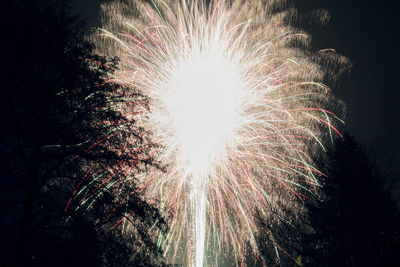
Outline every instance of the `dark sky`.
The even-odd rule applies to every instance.
[[[399,44],[398,40],[399,26],[396,19],[397,14],[396,9],[390,1],[380,0],[293,0],[296,6],[302,14],[314,9],[325,9],[331,14],[331,21],[324,26],[314,27],[306,26],[305,30],[312,35],[313,49],[333,48],[339,53],[349,58],[353,65],[351,70],[340,79],[337,85],[332,88],[334,94],[343,100],[347,104],[346,129],[370,151],[378,151],[381,161],[393,160],[392,168],[399,170],[400,163],[399,118],[400,94],[398,81],[400,76],[399,69]],[[98,25],[99,7],[102,0],[75,0],[73,8],[78,13],[87,18],[89,25]]]

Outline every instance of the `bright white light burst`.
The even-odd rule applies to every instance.
[[[165,101],[161,107],[167,111],[167,118],[162,117],[160,123],[164,120],[168,120],[170,124],[171,138],[176,144],[176,150],[178,154],[178,161],[191,173],[209,172],[213,162],[220,162],[226,146],[233,142],[234,132],[237,131],[241,98],[243,94],[243,83],[238,70],[234,63],[223,58],[222,50],[214,49],[218,51],[205,52],[193,51],[191,58],[177,62],[176,69],[171,70],[170,79],[164,96],[160,96]]]

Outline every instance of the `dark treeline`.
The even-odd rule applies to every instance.
[[[400,215],[396,200],[393,195],[396,177],[392,177],[390,171],[380,169],[380,165],[370,159],[368,155],[352,136],[346,134],[343,139],[339,138],[326,154],[316,163],[327,176],[320,176],[321,186],[317,198],[305,202],[306,214],[299,217],[296,211],[287,211],[281,222],[264,219],[260,219],[259,245],[267,266],[384,266],[397,266],[397,259],[400,248]],[[273,241],[265,238],[268,231],[273,231],[276,237]],[[265,265],[253,258],[250,265],[261,266]]]
[[[111,129],[107,126],[92,127],[96,122],[121,120],[121,115],[106,108],[110,98],[106,95],[117,86],[105,84],[102,74],[115,67],[116,61],[103,58],[92,53],[93,47],[83,36],[83,24],[78,18],[70,15],[69,1],[43,0],[17,0],[2,2],[0,13],[0,25],[3,37],[0,43],[0,59],[1,63],[0,78],[1,91],[0,120],[0,266],[162,266],[161,253],[148,235],[149,227],[164,228],[164,223],[156,208],[143,201],[140,193],[132,194],[133,187],[125,188],[121,186],[118,195],[102,187],[101,180],[90,183],[86,181],[80,185],[90,192],[97,188],[102,189],[94,204],[80,208],[80,200],[72,199],[68,209],[65,208],[74,189],[90,167],[94,172],[123,160],[118,152],[105,146],[89,149],[92,144],[108,135]],[[129,235],[118,230],[108,231],[126,214],[130,214],[127,223],[131,225]],[[121,141],[116,137],[108,139],[108,144]],[[148,167],[152,164],[149,160],[141,164]],[[115,205],[122,199],[126,199],[123,205]],[[85,200],[92,200],[89,194]],[[119,179],[117,174],[111,179]]]
[[[328,158],[319,165],[326,169],[328,177],[321,179],[323,185],[319,201],[308,205],[308,216],[307,220],[310,224],[312,231],[303,238],[303,254],[305,258],[306,266],[395,266],[400,248],[400,217],[396,201],[392,196],[393,188],[387,188],[397,177],[387,176],[388,170],[379,170],[379,165],[371,161],[360,145],[349,135],[345,135],[343,139],[339,139],[332,150],[328,152]]]

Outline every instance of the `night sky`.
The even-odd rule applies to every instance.
[[[331,19],[326,25],[314,26],[308,24],[303,27],[312,37],[312,46],[315,51],[326,48],[333,48],[340,54],[346,56],[352,63],[351,69],[342,75],[340,80],[332,89],[335,95],[344,101],[347,105],[346,122],[346,129],[373,155],[378,154],[378,160],[385,163],[392,161],[392,168],[397,170],[400,165],[399,118],[400,113],[398,109],[400,96],[398,80],[399,74],[398,28],[399,24],[395,19],[396,9],[386,1],[370,0],[294,0],[295,5],[302,14],[318,9],[325,9],[330,13]],[[99,26],[99,5],[105,0],[76,0],[72,9],[83,17],[87,18],[88,26]]]
[[[327,174],[321,174],[307,163],[307,156],[302,163],[301,147],[293,150],[298,157],[292,157],[285,143],[273,146],[255,143],[261,147],[254,155],[271,149],[278,155],[254,160],[254,171],[243,156],[229,158],[229,163],[241,164],[226,173],[235,177],[225,180],[223,164],[219,178],[194,185],[202,176],[193,172],[179,178],[179,188],[164,203],[164,183],[169,190],[176,183],[169,181],[173,175],[164,175],[157,170],[163,169],[153,157],[153,147],[131,117],[137,110],[124,114],[118,100],[123,99],[126,105],[139,105],[142,110],[148,101],[127,88],[105,81],[110,64],[92,53],[92,48],[82,37],[79,24],[64,13],[65,1],[49,1],[16,0],[3,2],[0,12],[0,26],[6,38],[0,44],[1,71],[0,142],[0,266],[139,266],[148,266],[153,262],[171,261],[170,254],[164,259],[157,248],[167,241],[174,245],[177,236],[177,259],[187,257],[185,247],[194,247],[193,239],[183,237],[201,237],[194,229],[207,206],[218,205],[218,209],[210,209],[217,219],[212,220],[216,230],[226,228],[212,236],[216,245],[226,240],[218,234],[241,231],[242,236],[247,235],[246,223],[256,239],[246,244],[231,253],[231,245],[214,256],[221,266],[234,266],[233,257],[243,253],[242,261],[250,265],[266,262],[270,267],[282,260],[283,266],[294,266],[293,260],[300,266],[394,266],[400,247],[400,181],[399,102],[399,35],[398,9],[384,0],[289,0],[305,19],[299,29],[312,36],[311,50],[333,49],[352,63],[336,82],[326,81],[335,96],[346,104],[345,126],[339,128],[344,134],[343,140],[331,146],[332,150],[315,160],[315,167]],[[86,20],[88,34],[94,27],[100,27],[100,3],[114,0],[72,0],[72,12]],[[184,228],[180,235],[166,235],[170,217],[180,222],[174,230]],[[330,20],[321,25],[313,15],[317,9],[330,13]],[[141,181],[136,173],[154,168],[161,176],[151,174],[151,179]],[[214,184],[215,198],[204,198],[208,184]],[[145,192],[149,183],[154,183],[161,195]],[[180,211],[181,203],[187,212],[175,217],[174,212]],[[272,173],[264,172],[263,161]],[[209,246],[206,251],[212,252],[218,246]],[[313,186],[316,177],[321,187]],[[286,170],[292,177],[285,181]],[[133,228],[123,226],[128,220]],[[153,233],[160,233],[159,238],[153,238]],[[246,248],[255,247],[254,254]],[[156,180],[162,176],[166,177],[165,181]]]

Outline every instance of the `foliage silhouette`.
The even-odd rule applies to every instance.
[[[103,126],[97,128],[96,123],[108,120],[120,120],[120,115],[107,109],[109,100],[107,92],[118,89],[103,80],[103,73],[115,68],[116,61],[104,59],[93,54],[92,47],[82,34],[83,23],[76,17],[69,15],[69,1],[36,0],[5,1],[0,12],[0,25],[7,40],[0,43],[0,57],[1,61],[0,82],[1,86],[0,131],[0,266],[90,266],[163,265],[163,258],[147,232],[150,227],[165,228],[165,223],[155,208],[143,200],[143,193],[132,193],[135,187],[121,189],[118,196],[109,190],[104,190],[94,205],[86,209],[76,209],[79,200],[71,199],[71,209],[64,209],[72,193],[90,166],[101,169],[123,159],[113,146],[92,146],[95,142],[108,136],[111,127]],[[109,231],[129,210],[127,221],[133,230],[128,235],[117,230]],[[138,172],[154,165],[150,158],[142,161]],[[127,195],[131,197],[120,207],[114,205]],[[108,144],[122,141],[121,137],[109,138]],[[140,129],[133,128],[132,135],[140,136]],[[99,185],[94,182],[87,186],[88,190]],[[143,248],[138,254],[138,245]]]
[[[338,140],[333,150],[329,152],[326,166],[328,177],[323,179],[323,187],[320,201],[309,205],[309,221],[313,232],[306,235],[303,240],[303,254],[306,260],[305,266],[393,266],[397,258],[397,254],[400,249],[400,218],[395,201],[390,192],[384,189],[384,183],[388,177],[384,177],[370,162],[366,154],[350,135],[346,134],[343,140]]]
[[[400,248],[400,216],[394,199],[386,184],[392,182],[393,178],[387,175],[388,171],[381,172],[378,165],[371,162],[367,155],[349,134],[345,134],[343,139],[338,139],[327,154],[321,154],[318,161],[319,169],[324,171],[328,177],[320,176],[321,186],[317,200],[306,199],[304,208],[300,206],[296,213],[289,209],[283,218],[269,218],[262,220],[260,215],[256,223],[261,227],[258,236],[258,244],[260,251],[260,255],[248,255],[247,263],[252,266],[392,266],[396,261],[396,254]],[[274,232],[274,240],[268,238],[268,231]]]

